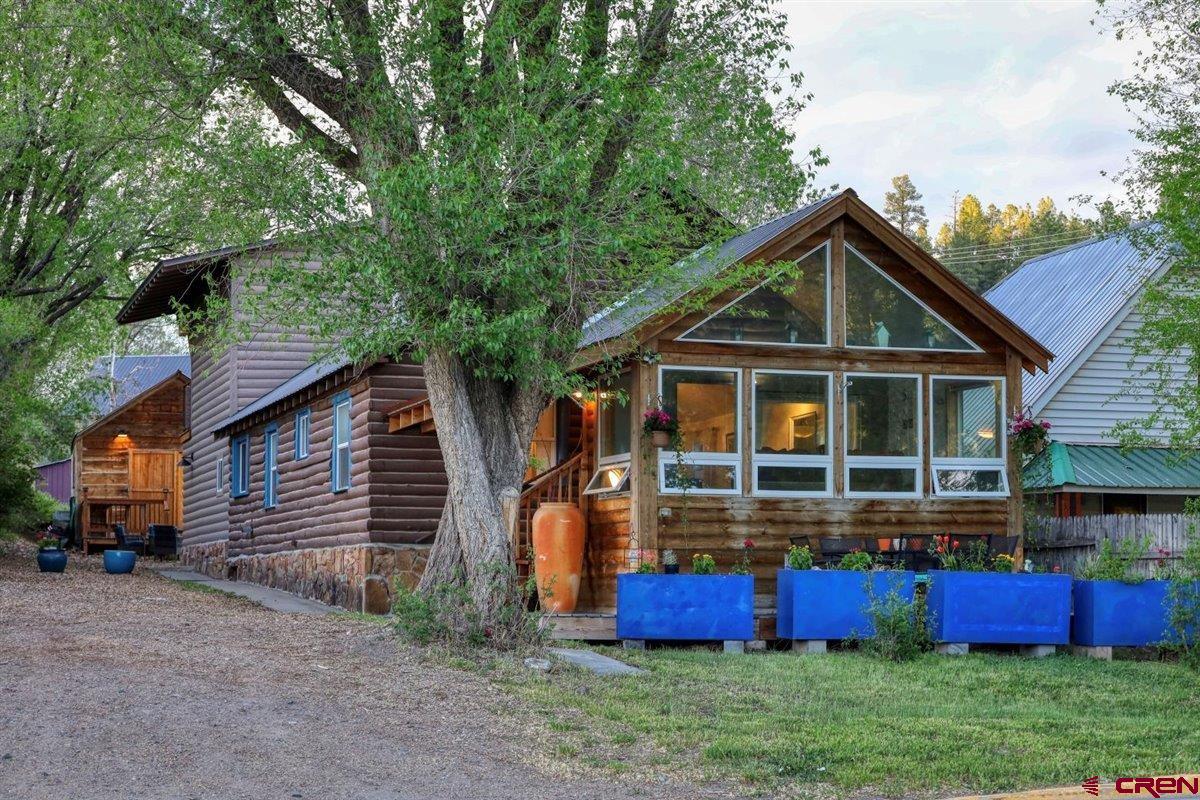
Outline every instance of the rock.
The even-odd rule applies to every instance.
[[[382,615],[389,613],[391,609],[391,599],[386,579],[378,575],[368,575],[364,580],[362,590],[362,609],[363,613]]]
[[[526,658],[523,663],[526,668],[536,671],[543,672],[547,672],[552,668],[552,663],[550,660],[542,658]]]

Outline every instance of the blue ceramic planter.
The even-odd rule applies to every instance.
[[[874,635],[874,627],[868,613],[871,594],[881,600],[894,590],[906,601],[913,601],[915,573],[908,571],[890,571],[802,570],[780,569],[777,573],[777,611],[776,634],[781,638],[804,640],[846,639],[856,635],[867,637]]]
[[[688,640],[754,640],[754,581],[751,575],[672,575],[625,573],[617,575],[617,636],[623,639]]]
[[[103,561],[106,572],[113,574],[127,574],[133,571],[136,561],[136,553],[132,551],[118,550],[106,550],[103,555]]]
[[[931,571],[927,603],[928,623],[934,641],[960,643],[987,644],[1056,645],[1069,643],[1072,580],[1069,575],[1047,574]]]
[[[61,549],[44,549],[38,551],[36,558],[40,572],[60,573],[64,572],[68,559],[67,553]]]
[[[1072,623],[1072,643],[1086,646],[1148,646],[1162,643],[1169,638],[1168,601],[1169,580],[1150,580],[1137,584],[1127,584],[1117,581],[1076,580],[1073,585],[1074,615]]]

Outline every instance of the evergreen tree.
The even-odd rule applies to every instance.
[[[918,230],[923,230],[929,223],[924,205],[920,202],[923,196],[916,188],[907,173],[892,178],[892,191],[885,192],[883,214],[890,221],[904,234],[915,240]]]

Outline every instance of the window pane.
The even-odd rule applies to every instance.
[[[337,481],[339,489],[349,486],[351,454],[349,446],[339,447],[337,454],[337,466],[338,468]]]
[[[681,467],[673,462],[665,465],[664,470],[665,487],[669,490],[696,490],[703,489],[732,490],[736,488],[736,465],[699,465],[685,464]]]
[[[693,452],[733,453],[738,451],[737,428],[737,376],[735,372],[723,372],[664,369],[662,395],[665,409],[678,419],[685,450]]]
[[[915,493],[917,488],[917,472],[915,468],[877,468],[856,467],[849,469],[849,491],[855,492],[872,493],[894,492]]]
[[[943,492],[966,493],[994,493],[1005,491],[1002,476],[1001,470],[953,469],[936,469],[939,490]]]
[[[586,493],[596,493],[616,491],[624,491],[628,489],[628,465],[623,464],[602,467],[597,471],[585,489]]]
[[[826,279],[828,246],[823,246],[797,263],[798,276],[789,275],[770,280],[679,338],[683,339],[782,344],[825,344],[828,340],[826,333]]]
[[[759,373],[755,377],[755,453],[764,454],[828,455],[827,427],[828,376]]]
[[[827,488],[826,475],[827,467],[801,467],[766,465],[757,466],[758,491],[801,492],[825,492]]]
[[[906,377],[877,377],[854,375],[847,380],[846,403],[848,456],[877,456],[914,457],[918,455],[917,416],[917,379]]]
[[[602,395],[599,400],[599,457],[605,457],[629,453],[631,448],[630,439],[632,404],[632,372],[627,372],[618,377]]]
[[[349,441],[350,435],[350,402],[342,402],[335,406],[335,437],[338,442],[345,442]]]
[[[918,349],[973,350],[972,345],[936,317],[927,309],[903,291],[872,264],[847,247],[845,251],[846,291],[846,335],[849,346]]]
[[[996,380],[948,379],[934,379],[932,383],[933,399],[934,457],[957,458],[1000,458],[1001,436],[1003,436],[1001,382]]]

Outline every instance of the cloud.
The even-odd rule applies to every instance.
[[[909,173],[922,193],[934,224],[949,214],[954,191],[977,193],[986,202],[1032,202],[1047,194],[1065,207],[1072,195],[1115,195],[1119,188],[1101,171],[1118,171],[1133,148],[1132,120],[1119,101],[1106,92],[1111,82],[1130,73],[1136,43],[1105,37],[1091,23],[1094,5],[1080,2],[933,4],[926,3],[786,2],[794,65],[803,71],[815,99],[795,123],[798,153],[819,144],[832,159],[822,181],[856,188],[864,199],[878,207],[893,175]]]

